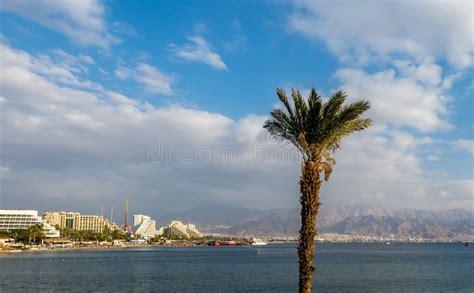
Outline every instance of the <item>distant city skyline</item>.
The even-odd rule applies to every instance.
[[[332,179],[322,190],[322,204],[369,203],[394,208],[474,208],[474,136],[473,132],[474,60],[473,3],[468,1],[455,3],[401,2],[362,3],[348,2],[263,1],[244,3],[151,1],[136,5],[135,1],[107,1],[89,0],[69,2],[4,0],[0,6],[0,207],[46,211],[78,211],[85,214],[100,214],[101,204],[107,219],[113,205],[115,222],[123,223],[123,201],[130,201],[130,214],[157,215],[212,204],[264,209],[298,207],[297,180],[300,166],[296,159],[284,157],[292,152],[289,147],[268,139],[262,125],[272,107],[277,105],[276,88],[298,88],[305,94],[313,86],[325,97],[336,89],[346,89],[350,102],[364,97],[373,103],[369,115],[375,123],[366,133],[349,138],[335,154],[337,162]],[[156,160],[156,155],[164,155],[167,160]]]

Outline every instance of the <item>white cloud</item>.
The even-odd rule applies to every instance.
[[[453,143],[454,146],[458,148],[466,151],[470,153],[470,154],[474,154],[474,140],[464,139],[459,139]]]
[[[75,43],[86,46],[96,46],[107,50],[111,45],[118,43],[119,39],[113,36],[108,29],[105,19],[105,9],[102,3],[96,0],[66,1],[30,0],[4,0],[0,6],[0,10],[16,14],[38,23],[47,28],[65,35]]]
[[[123,80],[128,79],[132,79],[141,84],[146,92],[153,93],[168,95],[172,95],[173,91],[172,86],[175,80],[174,76],[161,71],[157,68],[145,63],[139,63],[136,67],[132,69],[120,66],[115,70],[115,76],[118,78]]]
[[[439,156],[433,155],[428,155],[426,159],[426,160],[430,162],[435,161],[437,161],[441,159]]]
[[[66,68],[70,71],[75,73],[79,73],[83,72],[87,73],[90,66],[95,64],[95,60],[91,56],[82,54],[75,56],[64,51],[59,49],[52,50],[53,53],[51,58],[57,62],[61,66]],[[46,55],[44,58],[48,58]]]
[[[394,62],[397,69],[389,69],[373,73],[369,73],[361,69],[345,68],[336,71],[335,76],[341,83],[341,88],[347,90],[351,97],[368,99],[373,104],[369,114],[379,126],[387,124],[399,127],[408,126],[425,132],[430,131],[451,129],[447,119],[448,113],[447,106],[449,99],[445,93],[446,89],[441,68],[430,60],[426,60],[418,65],[406,60],[398,60]]]
[[[93,59],[89,56],[83,55],[76,57],[60,50],[53,50],[51,55],[41,54],[34,57],[22,51],[13,49],[4,44],[0,44],[0,49],[2,53],[2,58],[0,58],[0,65],[5,68],[5,72],[9,70],[14,72],[20,70],[19,65],[49,80],[59,84],[80,88],[100,90],[103,90],[101,85],[87,80],[82,80],[79,75],[83,73],[87,73]]]
[[[421,137],[419,133],[431,133],[452,129],[449,119],[452,109],[450,102],[452,98],[448,93],[455,81],[461,78],[464,72],[474,65],[474,32],[472,24],[474,17],[472,1],[451,3],[439,2],[367,2],[293,1],[294,8],[289,17],[289,31],[299,33],[312,40],[324,43],[328,48],[344,65],[333,74],[340,83],[339,87],[347,91],[351,100],[364,98],[371,101],[372,107],[367,115],[374,119],[374,126],[365,135],[350,137],[339,154],[333,183],[324,188],[336,200],[350,200],[350,195],[356,195],[355,203],[364,197],[367,202],[394,206],[405,205],[417,206],[429,201],[432,207],[467,207],[473,204],[473,180],[456,181],[445,178],[443,174],[434,174],[422,170],[422,161],[433,161],[443,159],[443,154],[425,154],[422,160],[419,150],[434,142],[430,137]],[[459,147],[471,152],[472,148],[469,141],[454,143]]]
[[[339,204],[343,202],[351,204],[356,204],[361,202],[399,208],[409,207],[428,208],[465,208],[472,209],[474,202],[474,180],[452,180],[436,174],[432,177],[426,175],[421,166],[422,162],[417,155],[417,151],[426,144],[429,143],[429,139],[421,139],[405,132],[397,132],[393,134],[387,134],[373,129],[361,134],[357,134],[344,141],[341,149],[336,154],[336,167],[329,183],[323,185],[322,198],[323,202],[334,204]],[[445,195],[449,192],[449,198]]]
[[[445,59],[453,65],[459,68],[466,68],[474,65],[474,45],[473,41],[474,32],[472,22],[474,11],[472,1],[461,1],[448,3],[441,1],[397,1],[360,2],[352,1],[295,1],[295,9],[289,17],[290,30],[298,32],[308,37],[324,41],[332,51],[343,61],[354,61],[362,63],[373,62],[382,59],[389,60],[388,56],[395,56],[400,53],[419,59],[427,55]]]
[[[394,65],[402,76],[412,79],[424,85],[429,86],[437,86],[441,84],[442,78],[442,67],[435,63],[433,59],[429,58],[426,58],[418,65],[413,64],[413,62],[406,60],[394,60]]]
[[[0,166],[8,166],[10,171],[2,174],[2,206],[29,208],[43,210],[66,209],[93,212],[100,204],[116,206],[127,198],[130,202],[132,211],[151,214],[214,203],[263,208],[291,207],[298,205],[297,184],[299,165],[290,148],[267,141],[267,136],[261,125],[265,117],[249,115],[237,120],[215,113],[178,106],[158,107],[132,99],[118,92],[75,87],[57,82],[56,77],[60,62],[38,62],[39,56],[34,56],[4,45],[1,59],[0,90],[2,94],[2,154]],[[397,131],[387,134],[375,127],[366,133],[349,138],[336,154],[337,163],[333,177],[325,186],[322,196],[324,203],[343,202],[375,202],[396,207],[464,207],[470,200],[467,192],[471,181],[455,182],[440,177],[435,181],[426,178],[416,154],[417,148],[430,142],[429,138],[415,136],[403,131]],[[153,164],[150,160],[150,150],[160,150],[160,141],[167,159]],[[73,77],[81,82],[87,82],[72,72]],[[442,191],[449,191],[450,197],[442,196]]]
[[[209,65],[214,68],[220,70],[227,70],[227,66],[223,61],[220,55],[213,51],[210,43],[201,36],[192,36],[187,38],[189,42],[184,45],[179,46],[172,44],[170,46],[171,49],[177,57],[187,60],[192,61],[202,62]]]
[[[104,69],[100,67],[98,67],[98,71],[103,75],[109,75],[109,72]]]
[[[4,177],[6,174],[10,172],[10,168],[7,166],[0,166],[0,178]]]
[[[138,35],[134,27],[128,24],[121,22],[113,22],[111,25],[111,30],[116,33],[130,36],[134,37],[138,36]]]

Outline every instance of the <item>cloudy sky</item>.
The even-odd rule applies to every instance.
[[[276,88],[297,88],[306,93],[313,86],[325,97],[338,89],[346,90],[351,100],[363,98],[370,100],[373,106],[368,114],[375,122],[371,129],[346,140],[335,156],[337,163],[332,179],[323,188],[322,203],[370,203],[399,208],[473,208],[473,181],[474,2],[373,2],[339,1],[335,3],[292,1],[231,2],[111,1],[50,1],[4,0],[0,6],[0,110],[1,116],[0,207],[45,210],[75,210],[97,214],[102,204],[107,212],[112,205],[119,213],[124,200],[129,200],[132,213],[140,212],[152,215],[204,205],[217,204],[258,208],[284,208],[298,206],[298,159],[291,147],[269,140],[261,126],[269,111],[277,105]]]

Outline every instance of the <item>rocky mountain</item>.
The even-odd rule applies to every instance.
[[[321,233],[335,233],[353,235],[376,236],[394,236],[399,238],[412,237],[421,237],[427,239],[474,239],[474,214],[470,211],[463,209],[426,210],[406,209],[387,209],[379,206],[359,204],[360,205],[322,206],[318,224]],[[242,236],[297,236],[299,228],[299,209],[286,209],[264,210],[219,206],[198,208],[180,213],[175,213],[161,217],[166,220],[175,218],[194,223],[205,232]]]
[[[233,207],[218,205],[212,205],[208,206],[198,207],[180,212],[169,213],[157,218],[158,223],[167,223],[173,220],[180,220],[187,223],[190,222],[198,226],[201,231],[224,231],[235,224],[242,223],[246,221],[259,219],[274,212],[271,210],[265,210],[253,209],[238,207]]]
[[[278,210],[271,213],[270,214],[257,219],[250,219],[232,226],[226,231],[229,235],[250,236],[287,235],[296,235],[299,229],[299,212],[295,209],[290,209],[288,210]]]
[[[470,220],[462,220],[450,222],[445,222],[414,218],[380,217],[371,215],[346,218],[346,219],[331,226],[323,227],[321,231],[343,234],[356,235],[379,236],[389,237],[394,235],[400,238],[405,238],[413,236],[421,237],[427,239],[447,239],[456,238],[461,234],[465,234],[474,235],[474,221]]]

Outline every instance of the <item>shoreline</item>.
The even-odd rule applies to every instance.
[[[122,250],[132,248],[141,248],[164,247],[187,247],[204,246],[202,245],[173,245],[151,244],[129,244],[121,246],[108,246],[104,245],[84,246],[60,247],[49,248],[47,247],[33,247],[29,249],[1,249],[0,254],[30,253],[28,252],[35,253],[54,252],[56,251],[60,252],[67,251],[84,251],[117,250]]]
[[[104,251],[123,250],[137,248],[154,248],[177,247],[208,247],[208,245],[190,244],[181,245],[177,244],[129,244],[131,245],[117,246],[102,246],[98,245],[92,246],[58,247],[53,248],[41,247],[34,247],[27,249],[0,249],[0,255],[8,255],[22,253],[37,253],[54,252],[77,251]],[[382,242],[320,242],[316,244],[359,244],[372,245],[377,244],[381,245],[406,244],[416,244],[420,245],[427,244],[453,244],[463,245],[463,243],[451,242],[394,242],[389,244]],[[241,245],[227,245],[221,247],[247,247],[260,248],[263,246]],[[297,244],[297,242],[276,242],[268,244],[288,244],[290,243]]]

